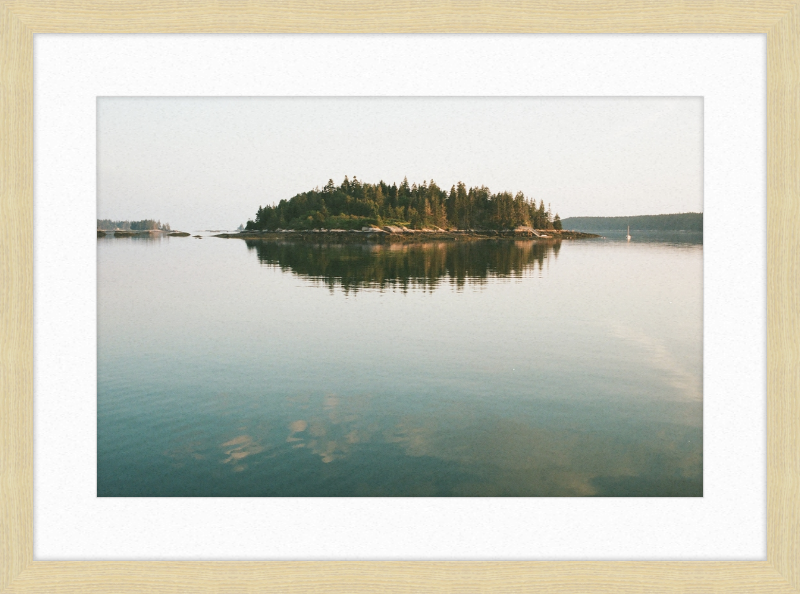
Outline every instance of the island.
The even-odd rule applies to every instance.
[[[173,231],[168,223],[163,224],[157,220],[148,219],[137,221],[116,221],[108,219],[97,219],[97,238],[105,237],[109,232],[115,237],[146,237],[156,235],[165,235],[177,237],[187,237],[191,234],[180,231]]]
[[[339,186],[331,180],[324,186],[279,201],[276,205],[259,207],[255,216],[238,233],[223,233],[214,236],[223,238],[268,239],[287,238],[343,241],[376,240],[381,241],[468,240],[511,238],[565,239],[599,237],[595,234],[564,230],[559,216],[540,199],[538,203],[521,192],[514,194],[508,191],[493,193],[485,186],[468,187],[462,182],[453,185],[448,192],[431,180],[409,185],[406,177],[399,186],[381,181],[377,183],[363,183],[355,177],[351,180],[346,176]]]

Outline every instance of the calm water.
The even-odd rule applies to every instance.
[[[636,237],[630,244],[617,238],[546,243],[518,241],[377,246],[328,246],[212,238],[166,238],[151,240],[108,237],[98,240],[98,496],[702,496],[702,235]]]

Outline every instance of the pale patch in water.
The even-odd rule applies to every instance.
[[[301,438],[295,437],[293,436],[297,433],[303,432],[308,428],[308,423],[304,420],[298,420],[293,422],[288,426],[291,432],[285,441],[289,442],[301,441]]]
[[[236,462],[249,456],[263,452],[266,448],[254,441],[252,437],[248,435],[242,435],[234,438],[229,441],[222,444],[221,447],[224,448],[224,452],[228,457],[221,462],[225,464],[232,462]],[[238,472],[244,469],[244,466],[235,465],[234,470]]]
[[[241,435],[227,442],[222,444],[221,447],[229,447],[251,442],[252,438],[248,435]]]
[[[299,420],[291,423],[290,426],[290,430],[293,432],[301,432],[306,430],[307,426],[307,422],[303,420]]]

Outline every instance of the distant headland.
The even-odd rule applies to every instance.
[[[614,231],[623,232],[629,227],[631,231],[692,232],[703,233],[703,213],[691,213],[685,213],[630,216],[604,217],[571,217],[563,219],[562,224],[567,228],[588,232],[598,233]]]

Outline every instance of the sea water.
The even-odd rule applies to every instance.
[[[223,239],[206,234],[202,237],[98,238],[97,496],[702,496],[703,260],[702,235],[681,234],[554,241],[457,241],[383,244]]]

